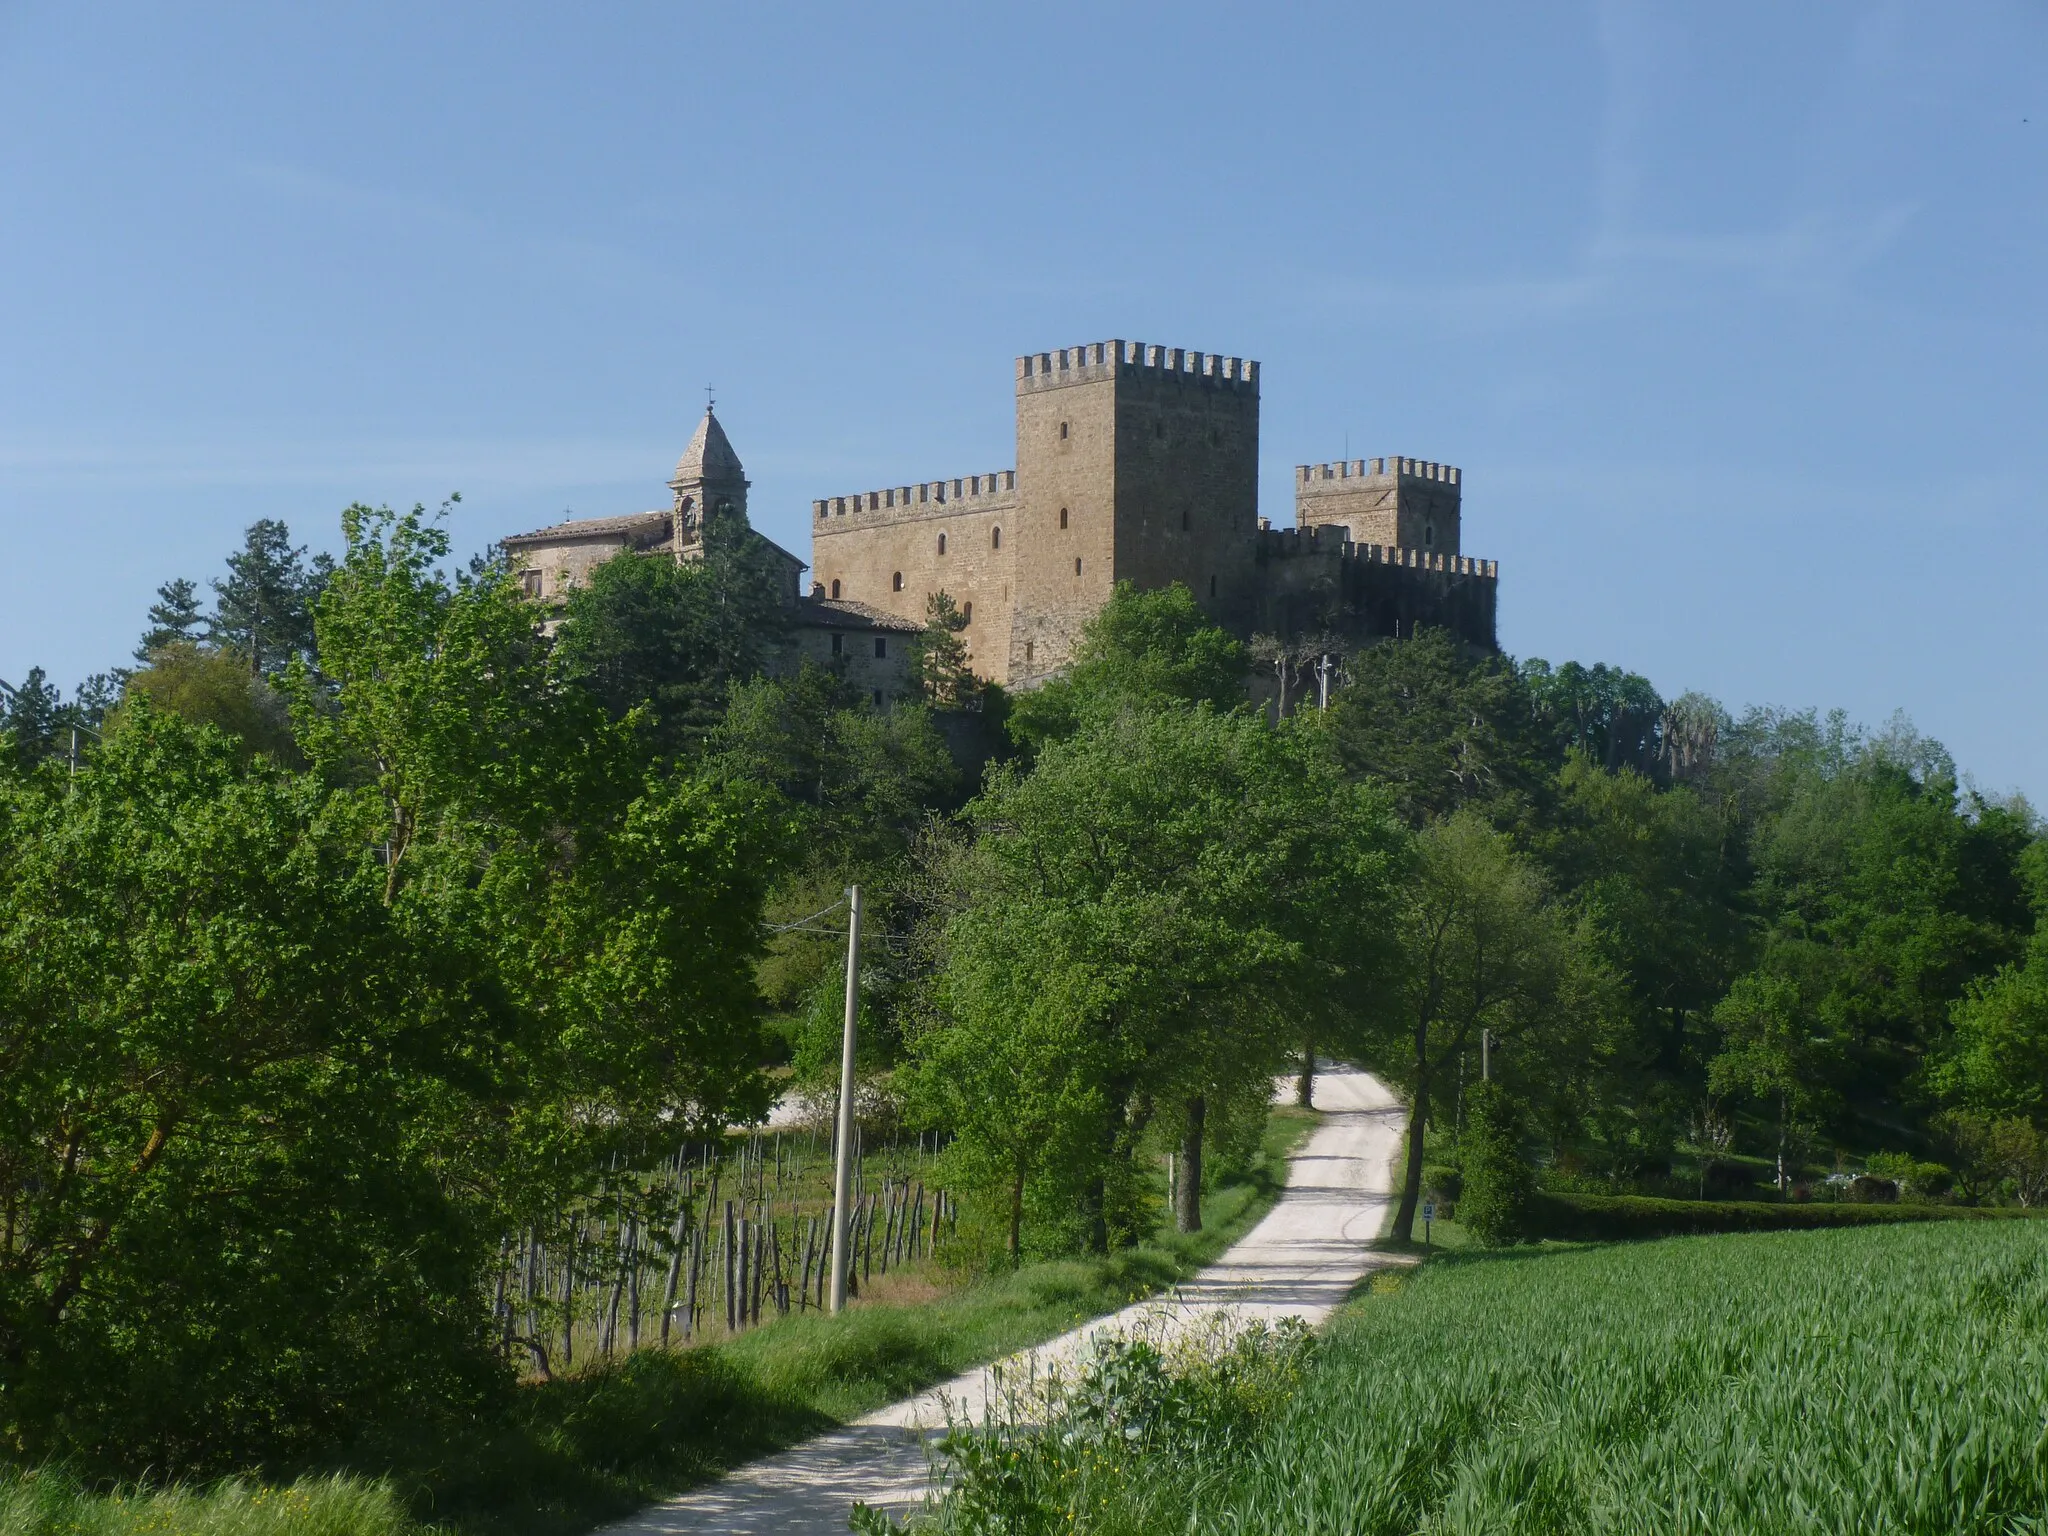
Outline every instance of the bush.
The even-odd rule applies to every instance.
[[[1484,1081],[1469,1094],[1468,1128],[1463,1139],[1463,1181],[1458,1207],[1460,1225],[1480,1243],[1493,1246],[1516,1242],[1528,1235],[1532,1203],[1536,1197],[1533,1173],[1519,1153],[1524,1121],[1520,1106],[1496,1084]]]
[[[1923,1220],[2024,1217],[2026,1210],[1917,1205],[1690,1201],[1627,1196],[1536,1195],[1530,1211],[1532,1235],[1565,1240],[1606,1241],[1723,1233],[1808,1229]]]
[[[1441,1207],[1454,1205],[1462,1194],[1463,1178],[1459,1169],[1446,1165],[1426,1164],[1423,1171],[1422,1192],[1425,1199],[1433,1200]]]

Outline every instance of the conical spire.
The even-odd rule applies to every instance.
[[[722,427],[708,407],[705,415],[678,463],[670,484],[674,485],[702,481],[736,480],[743,477],[743,468]]]

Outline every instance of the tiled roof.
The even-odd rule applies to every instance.
[[[709,409],[677,464],[671,483],[691,482],[701,479],[711,481],[737,479],[743,476],[742,466],[722,427]]]
[[[619,517],[572,520],[527,533],[511,536],[502,541],[507,546],[531,543],[593,538],[622,534],[664,531],[673,515],[664,511],[651,511]]]
[[[807,627],[826,628],[885,630],[900,633],[915,633],[923,631],[923,624],[854,600],[808,596],[801,599],[799,623]]]

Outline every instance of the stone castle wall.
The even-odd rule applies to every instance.
[[[1253,360],[1113,339],[1016,359],[1016,469],[815,501],[813,577],[820,590],[922,623],[930,594],[944,589],[973,614],[965,638],[977,673],[1013,687],[1028,686],[1069,662],[1079,635],[1121,579],[1147,590],[1183,582],[1215,621],[1238,634],[1334,632],[1355,638],[1412,633],[1417,624],[1444,624],[1477,645],[1494,645],[1497,570],[1461,555],[1462,474],[1454,466],[1398,457],[1298,467],[1295,530],[1263,529],[1258,517],[1259,367]]]
[[[858,601],[923,625],[929,596],[943,589],[966,612],[970,622],[961,635],[978,676],[999,681],[1005,679],[1010,641],[1014,543],[1020,506],[1016,470],[897,487],[813,501],[813,580],[827,596]]]

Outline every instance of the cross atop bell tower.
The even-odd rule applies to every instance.
[[[678,552],[701,543],[702,531],[708,520],[736,516],[743,524],[746,520],[748,483],[741,463],[708,402],[706,412],[668,483],[674,495],[675,541]]]

